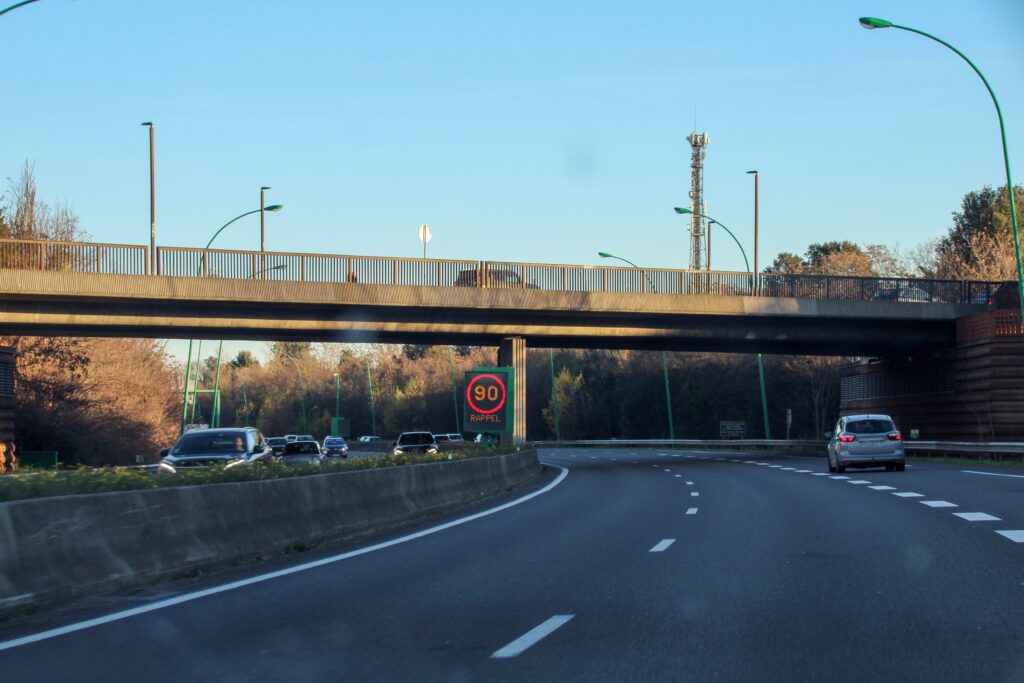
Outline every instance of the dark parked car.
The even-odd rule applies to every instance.
[[[880,290],[873,296],[873,300],[880,301],[905,302],[927,302],[938,301],[932,295],[922,289],[911,287],[897,287]]]
[[[429,432],[421,431],[419,432],[410,432],[402,433],[393,445],[392,453],[396,455],[407,453],[438,453],[438,446],[433,435]]]
[[[332,436],[325,438],[323,445],[323,453],[325,457],[336,457],[347,458],[348,454],[348,447],[344,437],[339,437]]]
[[[229,466],[273,461],[274,452],[257,429],[250,427],[243,428],[199,429],[189,431],[181,435],[173,447],[160,451],[163,458],[159,467],[160,471],[172,473],[183,467],[222,465]]]
[[[319,444],[315,441],[301,439],[287,444],[284,452],[280,459],[281,462],[288,465],[304,464],[320,465],[322,460],[322,453]]]
[[[475,287],[540,289],[536,284],[524,283],[519,274],[512,269],[473,269],[460,271],[454,283],[455,287]]]
[[[285,447],[288,442],[287,437],[268,437],[266,440],[268,445],[273,449],[275,456],[279,456],[283,454]]]

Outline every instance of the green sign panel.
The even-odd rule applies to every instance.
[[[465,373],[464,417],[463,428],[465,432],[491,433],[510,433],[513,429],[514,401],[514,369],[510,367],[478,367]]]

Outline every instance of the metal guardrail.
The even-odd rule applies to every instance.
[[[990,303],[1002,282],[898,278],[779,274],[573,265],[270,252],[169,247],[156,248],[156,275],[306,282],[325,282],[442,287],[474,287],[528,289],[551,291],[783,297],[854,300],[882,299],[919,302]],[[148,275],[148,247],[133,245],[0,239],[0,268],[86,272],[126,275]]]

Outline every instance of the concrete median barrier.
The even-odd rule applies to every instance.
[[[492,496],[529,481],[542,471],[535,450],[506,455],[283,479],[22,500],[0,503],[0,615],[27,607],[58,603],[86,594],[99,593],[186,575],[211,568],[273,556],[294,549],[386,529]]]

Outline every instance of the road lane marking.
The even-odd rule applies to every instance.
[[[649,552],[663,552],[670,546],[675,542],[675,539],[663,539],[654,546]]]
[[[574,615],[556,615],[491,654],[491,658],[509,658],[517,656],[528,649],[572,619]]]
[[[696,492],[691,492],[691,497],[697,497],[700,495],[699,492],[694,491]]]
[[[560,484],[569,474],[568,468],[552,465],[562,471],[555,480],[538,490],[519,498],[489,509],[391,540],[332,556],[194,592],[180,595],[144,605],[75,623],[0,642],[0,651],[6,650],[80,631],[217,594],[226,592],[327,565],[380,550],[431,535],[511,508],[550,491]]]
[[[963,470],[962,473],[966,473],[982,475],[993,476],[1007,477],[1014,478],[1024,478],[1024,475],[1019,475],[996,473],[987,472],[979,471],[975,471]]]
[[[666,469],[663,470],[666,472],[671,472],[671,470],[666,468]]]
[[[954,515],[971,522],[982,521],[1001,521],[1001,519],[986,513],[976,512],[968,512],[966,513],[952,513]]]
[[[681,474],[675,474],[674,477],[679,478],[683,477],[682,476]]]
[[[689,515],[693,515],[697,514],[698,508],[696,507],[692,507],[687,509],[686,514]]]
[[[795,470],[795,473],[809,473],[813,471],[811,470],[802,469],[800,470]]]
[[[849,480],[850,478],[851,477],[840,475],[836,476],[831,476],[830,479],[837,480]]]
[[[825,472],[812,472],[812,476],[829,476],[829,473]]]
[[[998,530],[995,532],[1017,543],[1024,543],[1024,530]]]
[[[780,465],[770,465],[770,468],[776,468],[780,469],[784,466]]]
[[[870,484],[871,482],[867,480],[849,480],[851,481],[847,481],[847,483],[852,484],[861,485],[866,484]]]
[[[874,486],[867,487],[878,491],[892,491],[896,489],[896,487],[889,486],[883,485],[878,485]]]
[[[691,481],[686,481],[686,484],[689,485],[693,485],[693,482]]]
[[[907,498],[921,498],[926,497],[922,494],[911,492],[895,492],[891,494],[898,497]]]
[[[958,505],[952,503],[947,501],[941,500],[934,500],[932,501],[919,501],[920,503],[929,507],[936,508],[943,508],[958,507]]]
[[[790,467],[783,467],[782,466],[781,471],[795,471],[796,468]]]

